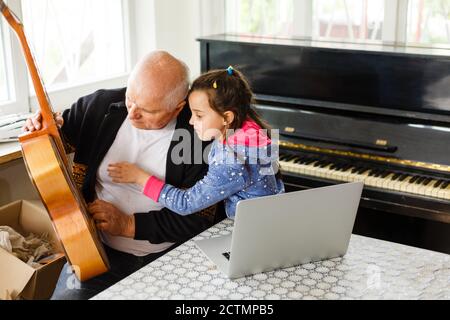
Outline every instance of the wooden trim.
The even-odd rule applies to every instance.
[[[22,158],[22,154],[20,145],[16,142],[13,142],[9,143],[0,143],[0,165],[2,165],[15,160],[20,159]]]

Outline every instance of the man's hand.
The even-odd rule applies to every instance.
[[[97,200],[88,205],[88,209],[94,220],[98,229],[114,236],[119,236],[131,238],[134,238],[135,234],[135,222],[134,215],[127,215],[122,212],[110,203],[101,200]]]
[[[31,132],[42,129],[42,116],[39,110],[38,112],[30,118],[26,120],[26,122],[22,128],[23,133],[24,132]],[[60,112],[58,112],[54,114],[55,122],[60,129],[63,125],[64,121],[62,116]]]
[[[144,187],[151,175],[146,172],[137,166],[133,164],[126,162],[119,162],[121,163],[109,164],[107,170],[109,175],[112,179],[113,182],[118,183],[135,183],[143,187]]]

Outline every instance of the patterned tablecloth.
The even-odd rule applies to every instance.
[[[254,299],[450,299],[450,255],[439,253],[356,235],[352,235],[348,251],[344,257],[332,259],[246,277],[231,281],[200,251],[191,239],[93,298],[98,299]],[[233,224],[232,220],[226,220],[197,236],[194,240],[229,234],[232,230]]]

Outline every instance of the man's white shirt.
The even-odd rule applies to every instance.
[[[156,210],[160,210],[162,206],[143,194],[140,186],[133,184],[122,184],[114,183],[108,174],[107,169],[108,165],[112,163],[125,162],[133,163],[162,180],[165,181],[167,155],[176,125],[176,119],[172,120],[165,128],[158,130],[143,130],[134,128],[128,118],[122,124],[112,145],[101,163],[97,172],[96,187],[95,187],[97,198],[111,203],[123,212],[128,215]],[[174,243],[169,243],[153,244],[148,241],[144,241],[121,237],[112,236],[102,231],[101,236],[104,243],[114,249],[138,256],[143,256],[152,253],[161,252],[169,247]]]

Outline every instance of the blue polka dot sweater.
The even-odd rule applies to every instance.
[[[283,193],[284,189],[283,183],[276,175],[278,168],[278,149],[273,147],[271,141],[260,127],[253,121],[247,119],[242,128],[228,138],[226,142],[214,140],[208,157],[209,169],[206,176],[189,189],[185,190],[179,189],[152,176],[148,181],[144,189],[144,194],[163,205],[167,208],[181,215],[192,214],[224,200],[226,213],[229,218],[234,218],[237,203],[242,200]]]

